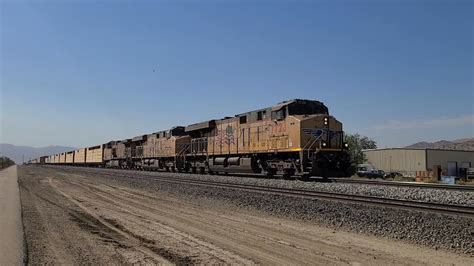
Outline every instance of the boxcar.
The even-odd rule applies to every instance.
[[[81,148],[79,149],[74,151],[74,165],[81,165],[86,163],[86,148]]]
[[[86,156],[85,160],[87,165],[102,165],[103,161],[103,145],[96,145],[98,146],[88,147],[86,151]]]
[[[71,166],[74,162],[74,151],[70,151],[66,153],[66,157],[65,161],[67,164],[71,164]]]
[[[64,164],[66,161],[66,153],[60,153],[59,158],[59,162],[60,164]]]

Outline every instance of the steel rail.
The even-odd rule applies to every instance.
[[[308,180],[301,182],[313,182],[346,183],[359,184],[395,186],[402,187],[413,187],[431,189],[437,189],[474,192],[474,185],[454,185],[446,184],[424,183],[408,182],[398,181],[376,180],[378,181],[370,180],[357,179],[343,178],[335,178],[333,177],[326,180],[319,178],[311,178]],[[233,176],[237,177],[254,178],[265,178],[265,175],[261,174],[251,173],[230,173],[225,175],[216,173],[212,176],[223,176],[228,177]],[[194,174],[187,172],[170,172],[162,170],[150,171],[145,170],[143,171],[151,173],[155,172],[173,174]],[[96,169],[108,170],[123,171],[136,171],[141,172],[144,170],[130,169],[104,168],[93,168]],[[91,168],[80,166],[51,165],[50,166],[56,167],[66,167],[82,168],[91,169]]]
[[[393,181],[379,180],[375,181],[358,179],[333,178],[332,178],[330,178],[329,181],[336,183],[346,183],[357,184],[380,185],[390,186],[405,187],[415,187],[419,188],[438,189],[474,192],[474,186],[466,185],[455,185],[445,184],[425,183],[407,182]]]

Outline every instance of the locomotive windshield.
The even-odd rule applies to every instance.
[[[313,101],[298,101],[288,105],[288,114],[291,115],[301,115],[320,114],[328,114],[328,108],[323,104],[319,102]]]

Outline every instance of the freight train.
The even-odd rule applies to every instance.
[[[342,123],[328,113],[328,109],[321,101],[295,99],[282,102],[270,107],[244,113],[222,119],[210,120],[186,126],[179,126],[159,132],[137,136],[133,138],[107,142],[107,143],[58,154],[44,156],[30,161],[30,163],[93,166],[111,168],[170,171],[175,172],[208,173],[259,173],[271,177],[276,175],[284,177],[335,176],[350,176],[351,160],[344,138]]]

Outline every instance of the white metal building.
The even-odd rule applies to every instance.
[[[365,150],[363,151],[369,164],[371,164],[378,169],[383,170],[386,172],[399,172],[408,176],[415,176],[416,171],[431,171],[434,165],[440,165],[443,171],[443,175],[458,176],[462,175],[468,169],[466,168],[474,167],[474,151],[447,150],[437,149],[418,149],[396,148],[390,148],[386,149],[379,149]]]

